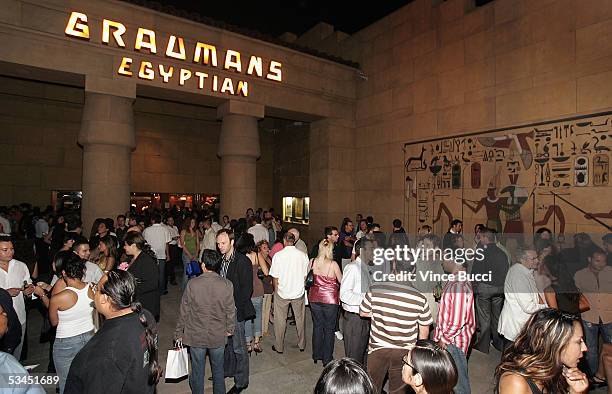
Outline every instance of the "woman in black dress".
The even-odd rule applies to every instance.
[[[127,233],[124,245],[124,249],[127,255],[132,257],[131,261],[125,265],[120,265],[119,269],[123,268],[132,274],[136,279],[136,285],[135,296],[136,300],[140,302],[144,308],[151,312],[157,321],[159,321],[160,313],[159,271],[156,257],[150,246],[145,240],[141,233],[132,231]]]

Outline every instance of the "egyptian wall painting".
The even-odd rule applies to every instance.
[[[475,223],[482,223],[504,234],[520,233],[531,234],[540,227],[547,227],[560,235],[582,231],[594,233],[607,233],[612,222],[612,183],[610,179],[610,160],[612,145],[612,112],[593,116],[568,119],[475,134],[405,144],[405,195],[404,204],[409,230],[415,231],[424,224],[430,224],[436,233],[445,233],[452,218],[463,219],[466,233],[471,233]]]

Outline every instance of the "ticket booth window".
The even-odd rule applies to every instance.
[[[309,197],[297,197],[287,196],[283,198],[283,219],[285,222],[308,225],[309,221]]]

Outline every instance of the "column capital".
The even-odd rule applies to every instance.
[[[136,83],[133,81],[125,79],[108,78],[90,75],[86,75],[85,84],[85,92],[90,93],[107,94],[109,95],[133,99],[136,99]]]
[[[217,108],[217,118],[221,119],[227,115],[237,115],[250,116],[259,119],[265,117],[265,106],[261,104],[258,104],[245,101],[233,100],[228,100],[223,103]]]

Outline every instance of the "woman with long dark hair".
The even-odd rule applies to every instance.
[[[443,349],[434,342],[429,340],[418,340],[413,348],[403,358],[402,380],[411,387],[418,394],[451,394],[457,382],[458,378],[456,367],[452,357],[449,352]]]
[[[159,276],[158,262],[154,252],[146,241],[141,233],[135,232],[128,232],[125,239],[124,248],[127,255],[132,257],[131,261],[127,264],[126,270],[132,274],[136,279],[135,299],[141,303],[143,307],[151,312],[157,321],[159,321],[160,309]]]
[[[96,262],[98,266],[102,271],[107,272],[113,269],[117,260],[117,248],[115,240],[112,236],[106,235],[100,239],[100,242],[98,246],[99,252]]]
[[[182,256],[183,267],[182,284],[181,286],[183,290],[187,283],[188,277],[187,279],[186,271],[187,267],[191,261],[198,261],[198,254],[200,247],[200,232],[197,227],[197,222],[195,218],[191,217],[184,220],[182,230],[180,234],[180,245],[183,251]]]
[[[118,270],[107,273],[97,285],[93,285],[95,307],[106,319],[101,328],[73,360],[66,384],[65,393],[154,393],[162,371],[157,360],[157,338],[150,328],[151,324],[143,310],[141,304],[136,301],[136,285],[134,276],[127,272]]]
[[[329,363],[324,369],[314,389],[314,394],[375,394],[375,389],[373,384],[367,373],[360,364],[350,358],[343,358]]]
[[[575,394],[587,392],[589,384],[586,375],[578,369],[578,363],[583,354],[587,349],[583,339],[583,330],[578,316],[547,308],[536,312],[528,321],[521,331],[516,339],[503,353],[501,363],[496,367],[495,376],[497,384],[496,392],[500,394],[518,394],[567,393]]]
[[[247,256],[251,262],[252,270],[253,292],[251,296],[251,301],[255,309],[255,318],[246,322],[245,327],[245,334],[247,345],[247,350],[250,355],[252,351],[260,354],[263,350],[260,343],[262,335],[262,308],[264,292],[264,288],[262,280],[258,276],[258,272],[260,268],[265,276],[268,272],[268,268],[265,262],[260,260],[257,247],[254,241],[253,235],[249,233],[244,233],[235,244],[236,251]]]

